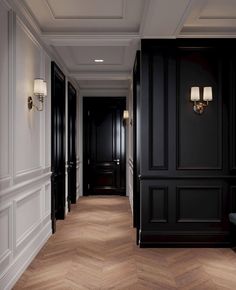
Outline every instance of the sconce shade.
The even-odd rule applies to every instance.
[[[123,113],[123,119],[128,119],[129,117],[129,111],[128,110],[124,110]]]
[[[206,101],[211,101],[213,100],[212,87],[204,87],[203,90],[203,100]]]
[[[200,87],[191,87],[190,98],[191,101],[199,101],[200,99]]]
[[[46,91],[46,84],[43,79],[35,79],[34,82],[34,94],[37,95],[43,95],[43,97]]]
[[[47,84],[45,80],[43,83],[44,96],[46,97],[47,95]]]

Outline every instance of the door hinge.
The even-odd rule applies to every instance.
[[[90,159],[88,159],[88,165],[90,165]]]
[[[88,189],[90,189],[90,184],[88,184]]]
[[[88,109],[88,116],[90,116],[90,111]]]

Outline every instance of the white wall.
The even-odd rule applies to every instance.
[[[1,0],[0,5],[0,123],[0,230],[0,289],[10,289],[51,234],[51,221],[50,214],[51,210],[50,169],[51,165],[50,146],[51,135],[50,130],[51,111],[50,106],[50,77],[51,59],[30,32],[21,21],[10,9],[5,2]],[[27,105],[27,97],[32,96],[33,88],[33,80],[37,77],[45,78],[48,84],[48,95],[43,112],[39,112],[34,109],[29,111]]]

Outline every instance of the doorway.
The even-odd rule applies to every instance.
[[[83,176],[83,189],[84,195],[93,195],[97,194],[106,195],[125,195],[126,191],[126,162],[125,129],[125,125],[123,121],[123,112],[126,106],[126,97],[85,97],[83,103]]]
[[[52,142],[51,151],[51,162],[52,166],[51,185],[52,186],[51,193],[51,206],[52,228],[53,232],[57,231],[56,230],[56,219],[65,219],[65,76],[55,62],[52,62],[51,67],[51,82],[52,86],[51,103],[51,144]]]

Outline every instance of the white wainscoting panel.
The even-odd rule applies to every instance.
[[[4,207],[0,208],[0,231],[1,235],[0,252],[0,276],[1,278],[1,273],[3,273],[4,267],[6,267],[9,263],[10,257],[12,254],[12,208],[12,204],[8,203]]]
[[[38,188],[34,190],[15,200],[15,214],[16,236],[16,247],[18,248],[21,243],[26,239],[35,227],[40,223],[41,219],[41,188]]]
[[[51,144],[50,140],[51,130],[51,97],[50,93],[51,87],[50,83],[51,73],[51,60],[39,43],[10,7],[6,6],[7,1],[0,0],[0,64],[1,68],[0,77],[0,290],[11,290],[14,284],[47,240],[52,233],[50,215],[51,217]],[[46,99],[44,112],[39,112],[34,109],[29,111],[27,105],[27,97],[33,94],[33,80],[39,77],[46,78],[48,85],[48,95]]]
[[[8,33],[9,29],[8,16],[8,9],[3,2],[0,2],[0,69],[1,67],[0,76],[0,146],[1,150],[0,151],[0,188],[3,188],[10,178],[10,139],[9,108],[10,110],[9,101],[9,88],[8,84],[9,74],[9,44]]]

